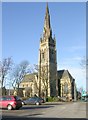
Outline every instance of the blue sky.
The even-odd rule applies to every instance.
[[[3,58],[9,57],[11,56],[15,63],[19,63],[24,60],[28,60],[30,64],[37,64],[38,62],[39,45],[40,41],[40,36],[42,35],[43,31],[45,13],[46,7],[46,3],[44,2],[27,2],[22,3],[22,2],[13,3],[7,2],[9,3],[3,3],[2,12],[2,18],[3,22],[2,23],[2,48]],[[57,62],[58,70],[64,69],[68,69],[72,76],[75,78],[76,82],[78,88],[82,86],[85,88],[86,79],[85,76],[85,72],[80,65],[81,61],[81,59],[85,56],[86,48],[86,3],[81,2],[77,3],[73,2],[73,3],[66,2],[60,3],[62,2],[50,2],[52,3],[48,3],[51,21],[51,24],[53,37],[55,33],[56,38],[57,58]]]

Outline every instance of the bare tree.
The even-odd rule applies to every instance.
[[[55,92],[56,85],[56,81],[51,78],[50,82],[49,80],[49,76],[48,65],[47,63],[45,66],[44,64],[41,68],[40,65],[38,68],[38,65],[34,65],[35,70],[39,73],[38,76],[38,80],[40,81],[36,82],[38,81],[35,81],[35,85],[38,91],[40,92],[38,94],[41,98],[41,96],[44,97],[48,97],[48,90],[50,86],[51,92],[51,93],[55,93],[56,91]],[[53,73],[53,70],[50,71]]]
[[[6,79],[5,79],[7,75],[10,71],[12,67],[13,62],[10,56],[9,58],[6,58],[2,60],[4,61],[0,61],[0,76],[1,82],[0,80],[1,84],[1,87],[4,87],[4,84]]]
[[[48,83],[49,85],[48,76],[48,65],[42,67],[41,75],[41,79],[43,86],[43,93],[42,94],[46,93],[45,94],[45,97],[49,96],[48,95]]]
[[[36,64],[34,64],[34,71],[38,72],[38,65]]]
[[[19,86],[21,82],[23,79],[23,78],[29,71],[28,65],[29,65],[28,61],[22,61],[21,63],[16,66],[12,74],[13,78],[13,80],[12,85],[15,90],[16,88],[19,94]],[[28,69],[27,70],[27,68],[28,68]]]
[[[39,77],[38,75],[39,83],[35,80],[35,84],[34,82],[36,89],[40,92],[38,93],[40,97],[42,96],[43,97],[47,97],[48,95],[48,83],[49,85],[48,76],[48,65],[43,66],[41,71],[39,66],[38,68],[38,65],[34,65],[34,67],[35,71],[39,72]],[[42,85],[42,90],[41,88]]]
[[[32,89],[31,87],[27,87],[26,86],[25,91],[27,97],[31,97]]]

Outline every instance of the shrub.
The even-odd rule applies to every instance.
[[[22,100],[25,100],[29,98],[30,97],[22,97]]]
[[[59,101],[58,97],[53,97],[53,101],[56,102],[58,102]]]
[[[47,97],[46,100],[46,102],[58,102],[60,100],[56,97]]]

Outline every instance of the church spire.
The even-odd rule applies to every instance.
[[[44,31],[43,35],[49,37],[50,37],[52,33],[50,23],[50,18],[49,11],[48,4],[47,2],[46,9],[45,17],[44,26],[44,30],[42,31]]]
[[[46,14],[49,14],[49,11],[48,4],[47,2],[46,9]]]

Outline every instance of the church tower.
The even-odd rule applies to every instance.
[[[47,3],[46,10],[44,23],[43,34],[41,38],[40,37],[40,42],[39,57],[38,65],[39,67],[38,75],[39,77],[38,76],[39,82],[39,95],[42,96],[56,96],[58,94],[57,79],[57,66],[56,51],[56,44],[55,35],[53,39],[52,35],[52,31],[50,23],[50,17],[48,5]]]

